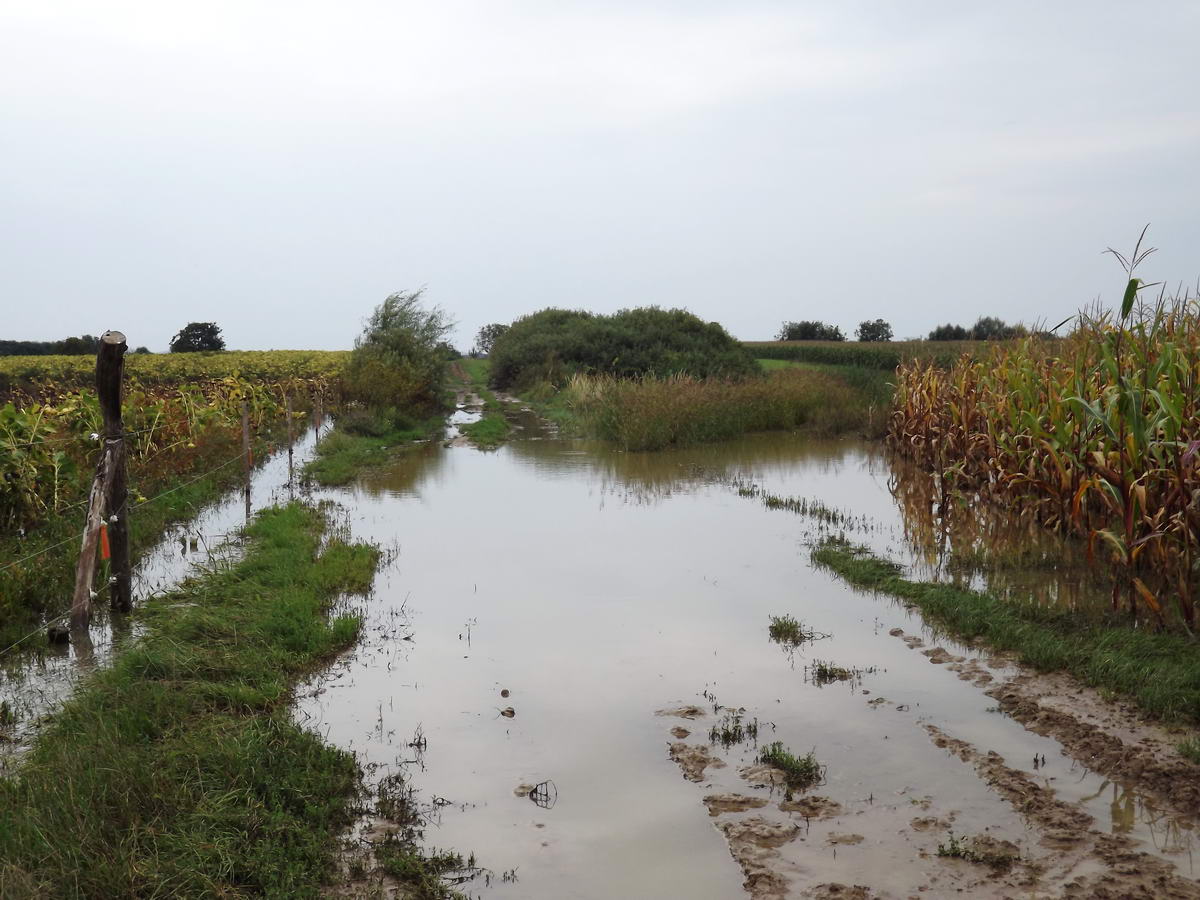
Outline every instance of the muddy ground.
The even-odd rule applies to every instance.
[[[1200,898],[1200,883],[1182,875],[1169,859],[1145,851],[1137,840],[1103,830],[1083,805],[1060,798],[1051,779],[1039,777],[1042,759],[1009,761],[996,752],[961,740],[912,712],[908,725],[928,733],[932,752],[945,751],[950,761],[970,768],[1019,817],[1020,833],[1001,825],[972,834],[955,833],[955,797],[939,795],[935,785],[922,795],[904,787],[890,797],[826,797],[819,787],[803,792],[787,791],[781,771],[760,763],[731,768],[706,740],[683,742],[673,728],[668,752],[687,780],[698,783],[699,799],[727,841],[730,853],[743,871],[745,891],[756,900],[784,898],[910,898],[960,895],[991,898]],[[1175,747],[1178,736],[1138,713],[1131,705],[1109,700],[1065,675],[1028,672],[1004,656],[966,658],[895,628],[889,633],[929,660],[982,689],[1005,712],[1031,730],[1059,742],[1062,755],[1135,789],[1187,822],[1199,813],[1200,768],[1180,756]],[[862,857],[854,884],[830,880],[836,853]],[[702,738],[704,709],[685,705],[659,710],[656,715],[687,718]],[[861,702],[904,708],[903,701],[867,696]],[[722,716],[723,708],[714,703],[709,720]]]

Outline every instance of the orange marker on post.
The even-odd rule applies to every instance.
[[[109,560],[111,555],[107,527],[107,523],[103,523],[100,532],[101,560]]]

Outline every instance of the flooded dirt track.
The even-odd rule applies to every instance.
[[[903,606],[854,591],[808,562],[814,518],[772,510],[730,487],[747,481],[775,494],[807,497],[866,519],[853,538],[915,564],[883,459],[858,442],[820,443],[780,434],[675,453],[623,454],[585,442],[558,440],[529,424],[522,439],[489,453],[433,443],[336,498],[350,507],[355,535],[399,550],[397,561],[377,579],[362,644],[302,690],[297,715],[329,740],[355,751],[376,779],[403,771],[422,802],[426,845],[475,854],[481,865],[514,878],[475,879],[459,888],[479,897],[582,898],[1198,896],[1192,811],[1173,808],[1171,798],[1077,761],[1017,696],[1023,675],[1003,659],[935,637]],[[821,768],[818,784],[792,792],[757,755],[776,740],[799,757],[811,752]],[[792,646],[767,637],[771,617],[787,614],[824,636]]]

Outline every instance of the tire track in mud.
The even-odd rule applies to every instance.
[[[709,781],[702,801],[743,874],[746,893],[756,900],[782,900],[787,897],[830,898],[965,895],[977,897],[1148,898],[1200,900],[1200,883],[1180,874],[1170,860],[1144,851],[1140,840],[1099,830],[1091,813],[991,750],[983,751],[932,723],[915,721],[933,743],[971,767],[977,777],[1027,825],[1024,853],[1015,843],[986,833],[961,838],[945,856],[937,838],[954,824],[956,810],[917,817],[889,835],[873,831],[867,852],[903,851],[918,836],[929,835],[915,850],[926,870],[924,883],[914,886],[919,893],[894,893],[904,878],[875,886],[821,880],[796,842],[824,838],[825,848],[863,844],[863,835],[813,828],[814,823],[836,826],[848,813],[837,800],[806,794],[769,805],[767,800]],[[1125,704],[1113,703],[1064,676],[1031,674],[1004,657],[990,657],[989,664],[1018,672],[1009,677],[989,673],[978,659],[957,656],[940,647],[926,648],[923,641],[896,628],[890,634],[980,689],[1029,731],[1058,741],[1064,754],[1092,771],[1133,784],[1181,815],[1194,819],[1200,810],[1200,769],[1174,753],[1170,734]],[[688,780],[703,784],[706,778],[729,779],[720,769],[729,767],[707,744],[685,743],[688,731],[676,725],[667,753]],[[736,770],[749,791],[780,789],[782,773],[757,763]],[[696,718],[707,713],[694,705],[658,711],[662,715]],[[932,797],[915,801],[928,812]]]

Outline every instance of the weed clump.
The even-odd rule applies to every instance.
[[[809,667],[810,677],[815,684],[822,685],[838,681],[846,681],[855,677],[858,672],[824,660],[814,660]]]
[[[790,790],[804,790],[824,781],[825,768],[816,760],[814,750],[799,758],[783,746],[782,742],[775,741],[760,751],[757,759],[760,763],[772,766],[784,774],[786,788]]]
[[[777,643],[793,647],[798,646],[803,643],[829,637],[830,636],[807,627],[790,615],[786,614],[781,616],[771,616],[768,631],[771,640]]]

